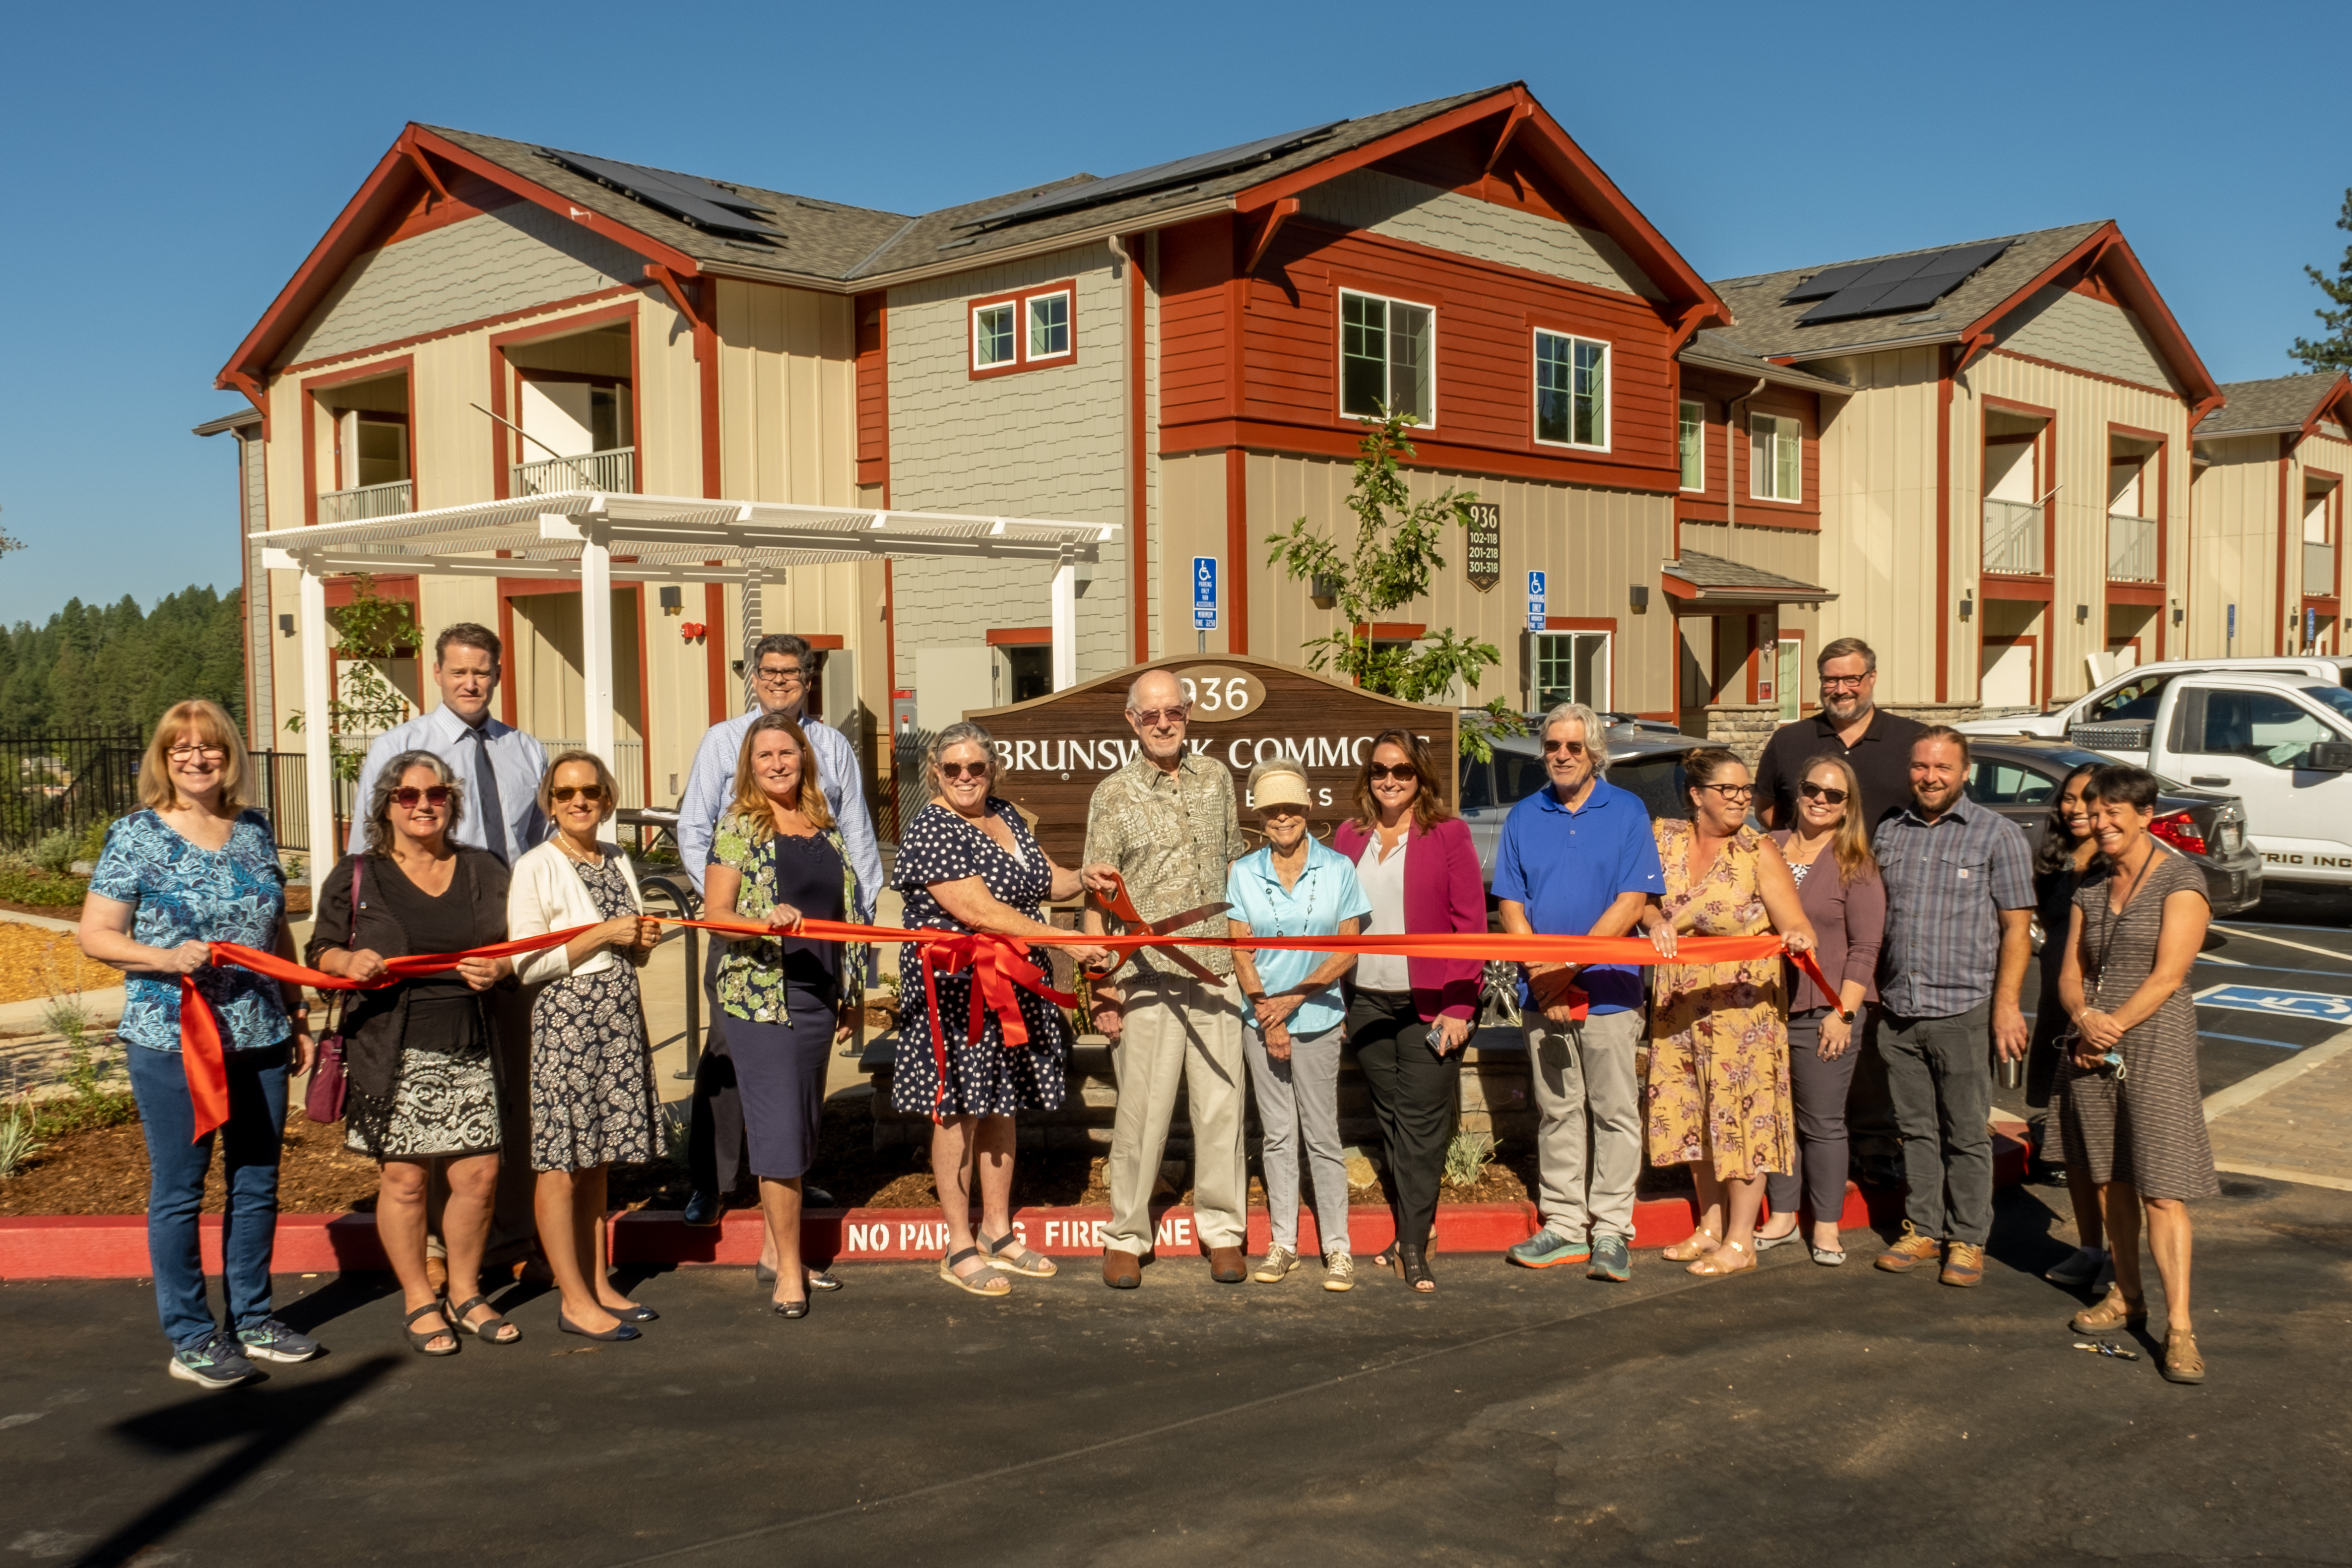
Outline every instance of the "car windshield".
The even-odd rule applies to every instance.
[[[2081,765],[2113,765],[2122,760],[2108,754],[2080,748],[2035,748],[2032,753],[2034,762],[2048,764],[2055,769],[2059,780]],[[2163,775],[2151,773],[2156,779],[2160,792],[2169,795],[2190,793],[2184,786]],[[2006,753],[1993,753],[2006,760]]]

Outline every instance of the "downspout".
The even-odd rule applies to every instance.
[[[1736,529],[1736,500],[1738,456],[1741,431],[1738,421],[1738,410],[1767,386],[1769,377],[1761,375],[1749,391],[1727,405],[1726,463],[1727,467],[1726,513],[1727,535]],[[1751,647],[1749,657],[1749,696],[1752,700],[1756,663],[1760,658],[1760,640],[1759,637],[1753,639],[1759,646]],[[1679,534],[1677,530],[1677,549],[1679,553]],[[1751,616],[1751,627],[1757,624]],[[1721,695],[1718,687],[1715,695]]]

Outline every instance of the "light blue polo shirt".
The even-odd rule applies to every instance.
[[[1597,781],[1581,806],[1571,813],[1562,803],[1549,786],[1514,805],[1506,819],[1496,854],[1493,888],[1494,897],[1520,903],[1538,934],[1586,935],[1618,896],[1626,892],[1662,893],[1664,874],[1649,815],[1640,797],[1603,781]],[[1594,1015],[1638,1009],[1643,1001],[1639,966],[1612,964],[1590,966],[1578,977]]]
[[[1262,847],[1230,867],[1225,899],[1233,906],[1228,917],[1246,923],[1255,936],[1336,936],[1340,921],[1369,916],[1372,909],[1350,860],[1310,837],[1307,842],[1307,862],[1295,885],[1286,890],[1274,867],[1271,847]],[[1286,990],[1303,982],[1329,953],[1276,949],[1258,951],[1252,956],[1268,994]],[[1302,1001],[1288,1021],[1289,1031],[1297,1039],[1317,1037],[1341,1024],[1345,1014],[1337,982]]]

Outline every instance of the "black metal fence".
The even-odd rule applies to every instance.
[[[0,735],[0,852],[23,849],[60,830],[78,832],[90,824],[123,815],[138,806],[138,775],[147,740],[142,733],[126,731],[113,733]],[[308,852],[310,848],[305,790],[306,757],[301,752],[253,752],[253,803],[269,816],[279,847]]]

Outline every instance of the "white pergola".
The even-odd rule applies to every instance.
[[[307,808],[316,839],[309,862],[314,889],[333,865],[330,711],[331,684],[324,579],[336,574],[409,573],[577,581],[582,605],[586,746],[609,757],[614,733],[611,586],[617,582],[782,584],[790,566],[914,557],[1035,562],[1051,569],[1052,680],[1056,690],[1076,683],[1076,566],[1098,561],[1100,547],[1118,535],[1118,524],[595,492],[573,490],[347,522],[268,531],[255,534],[266,567],[299,571]]]

